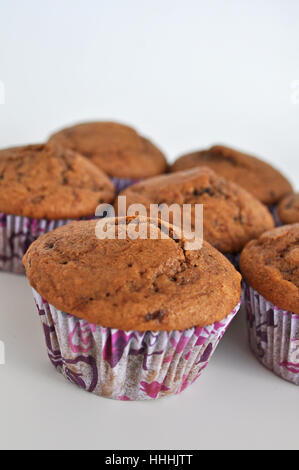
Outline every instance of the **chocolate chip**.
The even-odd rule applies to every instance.
[[[203,196],[201,195],[207,194],[211,196],[214,196],[214,193],[211,187],[205,187],[207,188],[198,189],[194,189],[193,194],[195,196]]]
[[[41,202],[45,199],[45,196],[43,195],[39,195],[41,196],[37,196],[31,199],[31,202],[34,204],[39,204]]]
[[[44,247],[46,249],[53,249],[54,247],[54,242],[50,241],[46,243]]]
[[[154,312],[146,315],[145,317],[145,321],[149,321],[154,320],[162,321],[162,320],[166,314],[163,310],[158,310]]]
[[[22,168],[24,164],[24,161],[20,161],[16,166],[16,170],[18,170]]]

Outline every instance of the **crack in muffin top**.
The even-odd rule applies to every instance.
[[[127,207],[134,203],[143,204],[147,209],[149,214],[150,204],[160,204],[164,203],[168,205],[175,204],[183,205],[192,204],[192,212],[191,225],[194,230],[195,214],[195,204],[204,204],[203,215],[204,239],[224,253],[235,253],[240,252],[247,242],[258,237],[264,232],[274,227],[274,221],[268,209],[251,195],[233,183],[222,178],[208,168],[201,167],[189,170],[156,177],[134,185],[122,192],[120,196],[126,196]],[[117,199],[115,205],[117,209]]]
[[[160,238],[167,224],[158,221],[158,239],[140,239],[132,240],[127,235],[125,239],[98,239],[95,233],[98,221],[82,221],[69,224],[41,237],[31,245],[23,260],[30,284],[46,301],[63,311],[104,327],[141,331],[161,331],[182,330],[196,326],[205,326],[221,320],[230,314],[239,302],[241,290],[240,286],[241,276],[221,253],[205,242],[200,250],[192,251],[185,250],[185,240],[176,240],[173,234],[173,229],[170,225],[170,237]],[[150,230],[154,222],[143,218],[128,218],[106,220],[109,231],[116,226],[119,233],[127,229],[131,223],[136,230]]]
[[[76,218],[93,216],[98,205],[102,203],[109,203],[113,201],[115,196],[115,189],[109,178],[99,169],[79,154],[73,152],[51,144],[37,145],[7,149],[0,151],[0,211],[9,214],[37,218],[55,219]]]
[[[269,301],[278,307],[299,314],[299,224],[295,224],[277,228],[262,235],[258,240],[252,241],[247,245],[241,255],[240,261],[241,271],[246,281],[256,290]]]
[[[174,172],[189,169],[198,166],[208,166],[221,176],[236,183],[245,189],[263,203],[269,205],[277,204],[283,197],[293,192],[293,189],[289,181],[277,170],[267,163],[255,157],[224,146],[217,145],[212,147],[208,150],[199,151],[184,155],[177,159],[175,163],[171,166],[171,171]]]
[[[167,165],[165,157],[161,151],[151,142],[147,139],[141,136],[132,128],[128,126],[113,122],[92,122],[79,124],[69,128],[63,129],[50,137],[50,141],[58,144],[64,147],[77,151],[89,159],[111,177],[140,179],[150,177],[165,172]]]
[[[297,194],[292,194],[284,198],[281,202],[278,207],[278,213],[279,217],[283,224],[290,224],[299,223],[299,193],[295,193]]]

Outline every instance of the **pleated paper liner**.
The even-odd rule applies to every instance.
[[[233,265],[236,269],[236,270],[240,271],[239,260],[240,262],[240,253],[225,253],[224,255]]]
[[[120,400],[146,400],[155,399],[181,392],[191,384],[201,375],[227,328],[239,309],[239,304],[224,320],[203,328],[192,328],[181,332],[177,331],[167,332],[142,332],[132,331],[126,332],[121,330],[106,328],[92,324],[56,309],[41,298],[42,297],[33,289],[34,298],[40,315],[45,336],[48,353],[50,360],[57,370],[63,374],[68,380],[85,390],[104,397]]]
[[[279,217],[278,212],[278,205],[271,205],[267,206],[270,212],[274,219],[275,225],[277,227],[283,225]]]
[[[143,180],[139,179],[125,178],[119,178],[113,177],[111,179],[114,185],[116,190],[116,194],[118,194],[130,186],[139,182]]]
[[[72,221],[68,219],[55,220],[37,219],[0,213],[0,270],[7,271],[18,274],[24,274],[25,270],[22,264],[22,258],[31,244],[40,236]]]
[[[257,358],[264,366],[282,378],[299,386],[299,315],[293,313],[279,308],[268,301],[256,291],[245,283],[245,302],[247,313],[248,330],[250,347]]]

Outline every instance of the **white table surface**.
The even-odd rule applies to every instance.
[[[179,395],[150,402],[119,402],[98,397],[83,391],[67,381],[54,370],[47,357],[39,318],[25,277],[1,273],[0,278],[0,338],[6,342],[6,364],[0,367],[0,448],[49,449],[185,449],[208,449],[299,448],[298,424],[299,420],[298,387],[282,380],[266,370],[250,353],[247,343],[243,309],[228,330],[206,370],[196,383]]]
[[[146,1],[52,0],[0,1],[0,147],[44,141],[53,130],[79,120],[109,119],[127,122],[155,140],[166,153],[170,161],[183,152],[221,142],[255,153],[280,168],[298,188],[299,160],[299,2],[292,0],[230,0]],[[232,324],[202,377],[181,395],[155,402],[140,403],[116,402],[96,397],[78,389],[56,373],[47,358],[38,317],[26,278],[0,273],[0,339],[6,344],[6,364],[0,367],[0,448],[196,449],[235,448],[299,448],[299,388],[272,375],[257,362],[248,349],[243,312]],[[1,83],[5,88],[5,103],[1,105]]]

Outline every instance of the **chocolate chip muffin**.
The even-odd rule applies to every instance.
[[[224,257],[205,241],[201,250],[187,251],[185,239],[174,238],[174,228],[160,221],[134,217],[129,218],[71,223],[41,237],[31,245],[24,258],[27,276],[34,292],[46,333],[51,330],[52,342],[47,341],[50,359],[55,354],[55,364],[67,377],[72,375],[73,381],[84,388],[97,394],[120,399],[148,399],[181,391],[201,373],[224,331],[235,314],[240,297],[240,275]],[[131,223],[138,230],[145,228],[147,235],[154,224],[160,237],[154,239],[131,239],[128,232]],[[113,238],[99,239],[97,230],[100,223],[104,223],[109,234],[116,230],[117,236]],[[166,227],[170,235],[165,238]],[[83,362],[90,367],[81,367]],[[80,373],[81,382],[77,380]]]
[[[246,281],[246,302],[250,343],[254,353],[263,364],[280,376],[299,385],[299,252],[299,224],[295,224],[277,228],[262,235],[258,240],[252,241],[247,245],[241,255],[240,261],[241,271]]]
[[[250,239],[254,239],[264,232],[274,227],[274,221],[266,207],[243,189],[233,183],[222,178],[209,168],[201,167],[189,170],[156,177],[130,187],[119,195],[126,196],[127,209],[131,204],[139,203],[144,205],[147,209],[149,214],[151,204],[179,204],[182,208],[184,204],[192,204],[191,226],[194,231],[195,223],[194,208],[196,204],[203,204],[203,215],[204,239],[231,258],[231,254],[238,254]]]
[[[299,223],[299,193],[295,193],[297,194],[292,194],[284,198],[280,203],[278,207],[278,212],[279,220],[280,220],[282,224],[292,224]]]
[[[31,242],[40,235],[72,219],[77,219],[94,216],[96,208],[101,203],[114,201],[115,191],[113,185],[107,176],[90,162],[80,155],[52,144],[47,144],[7,149],[0,151],[0,232],[1,236],[0,249],[0,269],[16,272],[24,272],[21,260]]]
[[[139,180],[154,176],[165,172],[167,166],[165,157],[159,149],[149,140],[139,135],[133,128],[114,122],[91,122],[76,125],[62,130],[51,137],[50,141],[58,144],[66,148],[74,150],[79,152],[86,157],[111,177],[117,186],[117,189],[121,189]]]
[[[182,156],[172,165],[171,170],[173,172],[184,170],[200,166],[204,166],[209,167],[223,177],[238,184],[254,196],[263,203],[270,206],[276,205],[283,197],[293,192],[293,188],[287,179],[277,170],[267,163],[255,157],[224,146],[217,145],[212,147],[208,150],[199,151]]]

